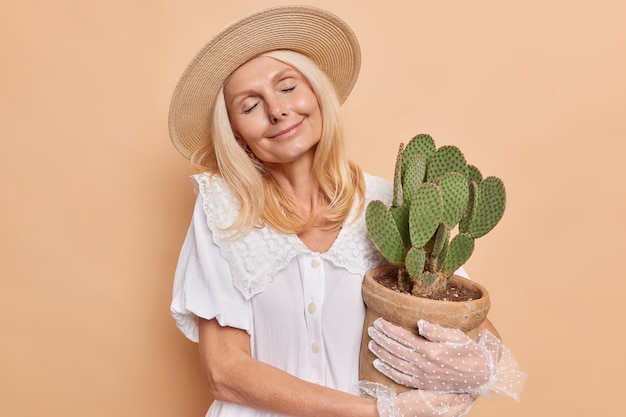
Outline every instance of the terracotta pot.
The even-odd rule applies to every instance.
[[[490,306],[489,295],[486,289],[477,283],[457,275],[452,276],[451,281],[460,286],[476,288],[482,293],[482,297],[471,301],[442,301],[413,296],[395,291],[384,286],[375,281],[373,277],[383,274],[396,274],[397,266],[387,266],[368,271],[363,282],[363,299],[367,307],[360,354],[360,379],[381,383],[395,389],[397,393],[408,390],[408,388],[394,383],[375,369],[372,364],[375,357],[369,350],[367,346],[370,339],[367,333],[367,329],[377,318],[382,317],[387,320],[417,334],[417,320],[422,319],[450,328],[459,328],[475,340],[479,325],[485,320]]]

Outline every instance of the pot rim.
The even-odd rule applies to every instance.
[[[453,305],[474,304],[489,298],[489,294],[486,288],[477,282],[459,275],[455,274],[450,279],[464,286],[475,288],[481,292],[481,297],[471,300],[462,301],[446,300],[438,300],[399,292],[389,288],[377,282],[373,277],[383,271],[390,270],[397,270],[399,266],[391,265],[385,265],[368,270],[363,281],[363,287],[370,288],[376,287],[387,297],[398,300],[403,299],[419,299],[422,305],[435,305],[448,304]]]

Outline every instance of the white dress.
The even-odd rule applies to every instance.
[[[253,357],[302,379],[347,392],[353,392],[358,378],[359,351],[365,310],[361,292],[362,280],[366,271],[385,262],[368,238],[363,215],[356,218],[356,206],[330,249],[324,253],[313,252],[304,245],[297,236],[280,234],[269,228],[255,229],[242,239],[231,241],[222,228],[231,224],[238,211],[238,204],[219,177],[200,174],[192,177],[196,184],[198,195],[191,224],[181,251],[175,275],[171,312],[180,330],[192,341],[198,342],[197,317],[216,319],[220,325],[243,329],[250,335],[251,351]],[[215,400],[205,416],[214,417],[270,417],[270,413]],[[389,205],[392,195],[392,186],[387,180],[366,174],[366,203],[378,198]]]

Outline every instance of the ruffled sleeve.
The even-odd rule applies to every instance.
[[[181,250],[175,273],[171,312],[178,327],[186,337],[195,342],[198,342],[198,331],[197,318],[211,319],[215,318],[223,326],[228,326],[242,329],[251,334],[252,328],[251,309],[250,302],[244,298],[241,292],[234,287],[230,268],[228,264],[220,254],[220,248],[214,243],[213,234],[207,224],[207,217],[203,208],[203,199],[199,194],[194,209],[193,218]]]

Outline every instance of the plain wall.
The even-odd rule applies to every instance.
[[[3,1],[0,16],[0,223],[0,415],[9,417],[202,416],[210,403],[194,345],[179,334],[169,313],[172,278],[178,253],[190,219],[194,196],[188,177],[192,170],[169,142],[167,120],[169,100],[176,81],[193,55],[218,28],[246,13],[279,1],[123,0]],[[508,189],[507,213],[494,231],[480,240],[466,270],[489,290],[492,298],[491,318],[529,376],[520,404],[510,399],[480,399],[471,416],[621,416],[625,388],[624,293],[624,173],[626,32],[623,28],[626,5],[618,1],[367,1],[312,0],[308,3],[334,11],[351,25],[360,39],[363,55],[361,77],[344,107],[351,158],[373,173],[390,179],[397,145],[418,133],[431,133],[439,145],[455,144],[487,175],[500,175]]]

